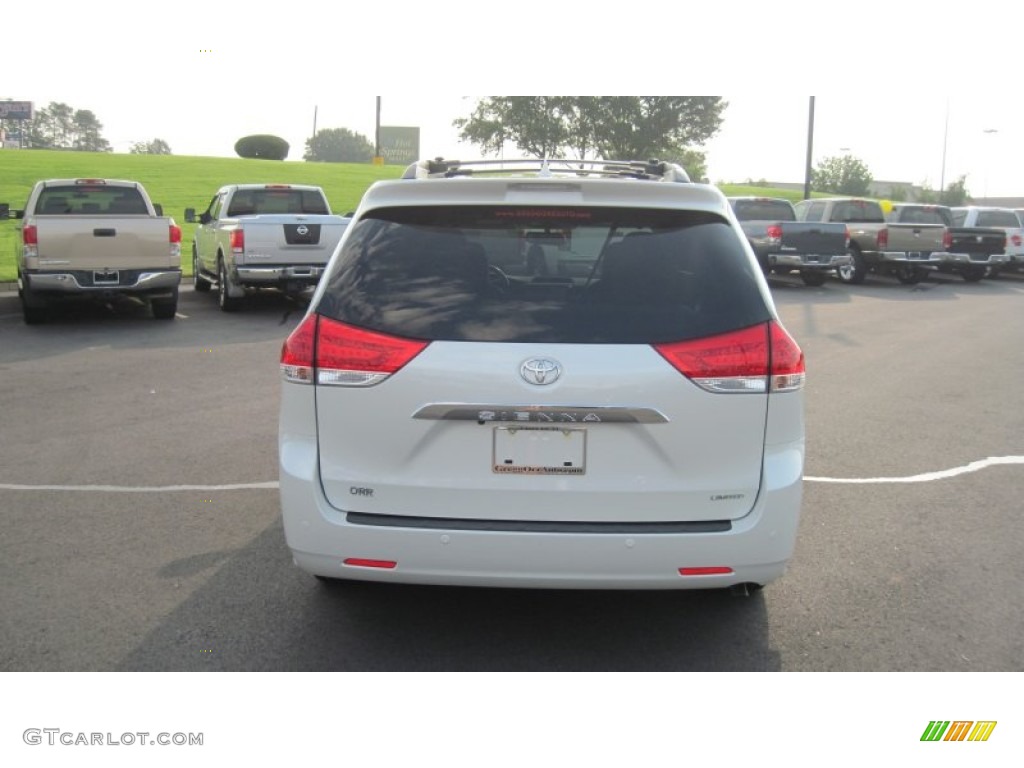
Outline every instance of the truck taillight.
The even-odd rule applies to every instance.
[[[1020,234],[1013,234],[1010,239],[1013,245],[1017,247],[1021,246],[1023,241]]]
[[[22,239],[24,245],[38,245],[37,227],[34,225],[28,225],[22,228]]]
[[[176,225],[172,224],[169,227],[169,242],[172,244],[180,244],[182,240],[182,229]]]
[[[847,225],[845,228],[845,243],[846,247],[848,247],[850,242],[850,233],[849,228]]]
[[[952,234],[949,229],[944,230],[942,244],[943,242],[943,250],[948,251],[953,247],[953,238]]]
[[[244,250],[244,230],[238,229],[231,232],[229,241],[232,251],[236,253],[242,253]]]
[[[777,224],[767,226],[767,237],[774,240],[781,240],[782,236],[782,229],[781,225]]]
[[[877,238],[877,246],[879,250],[885,249],[888,245],[888,232],[887,228],[883,228],[878,231]]]

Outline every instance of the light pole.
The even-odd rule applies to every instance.
[[[991,162],[992,149],[991,145],[992,143],[990,140],[986,149],[984,197],[988,199],[988,185]],[[998,133],[998,129],[992,128],[988,128],[981,131],[988,136],[993,136]]]

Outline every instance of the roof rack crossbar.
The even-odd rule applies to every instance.
[[[532,172],[544,175],[556,172],[560,174],[568,173],[583,176],[614,176],[675,182],[690,182],[689,177],[681,166],[655,159],[643,161],[601,160],[586,160],[563,158],[502,160],[473,160],[469,161],[449,160],[439,158],[422,160],[408,166],[403,175],[402,179],[447,178],[485,174],[503,174]]]

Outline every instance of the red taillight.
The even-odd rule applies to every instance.
[[[396,337],[364,330],[323,317],[310,314],[286,340],[282,348],[281,367],[286,380],[298,383],[312,383],[315,375],[316,383],[324,385],[355,386],[367,386],[379,383],[402,368],[427,346],[427,342]]]
[[[169,242],[172,244],[180,244],[182,239],[182,229],[176,225],[172,224],[169,227]]]
[[[306,316],[300,324],[287,338],[283,344],[280,363],[283,376],[288,381],[307,384],[313,383],[314,355],[317,321],[317,316],[311,314]]]
[[[771,239],[781,240],[782,236],[782,229],[781,225],[774,224],[767,227],[767,237]]]
[[[684,576],[719,575],[732,574],[734,569],[724,566],[713,566],[711,567],[683,567],[678,569],[679,574]]]
[[[847,225],[845,228],[845,243],[846,247],[848,247],[850,242],[850,233],[849,228]]]
[[[947,251],[953,247],[953,238],[952,234],[949,229],[945,229],[943,236],[943,249]]]
[[[38,243],[37,227],[34,225],[25,225],[22,230],[22,240],[24,245],[37,245]]]
[[[1013,234],[1010,239],[1013,245],[1017,247],[1021,246],[1022,242],[1024,242],[1020,234]]]
[[[888,245],[888,236],[889,234],[887,228],[883,228],[878,231],[877,238],[877,246],[879,250],[885,249]]]
[[[240,229],[236,229],[230,233],[229,242],[232,251],[238,253],[244,251],[244,231]]]
[[[804,366],[802,352],[790,336],[774,321],[728,333],[694,340],[654,345],[655,349],[682,374],[707,391],[719,393],[763,393],[768,390],[770,375],[772,391],[788,391],[799,389],[803,384]]]

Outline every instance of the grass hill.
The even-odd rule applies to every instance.
[[[374,181],[399,177],[403,169],[399,166],[376,166],[361,164],[286,162],[253,159],[119,154],[36,150],[0,150],[0,202],[9,203],[12,209],[22,208],[35,182],[46,178],[116,178],[141,182],[150,195],[183,229],[183,269],[191,275],[191,245],[194,226],[183,221],[183,212],[186,207],[204,210],[217,188],[230,183],[288,183],[317,185],[323,187],[334,212],[344,213],[355,208],[365,191]],[[16,279],[17,221],[0,221],[0,282]],[[742,185],[728,185],[720,187],[726,195],[752,195],[782,197],[795,201],[803,197],[799,192]]]

